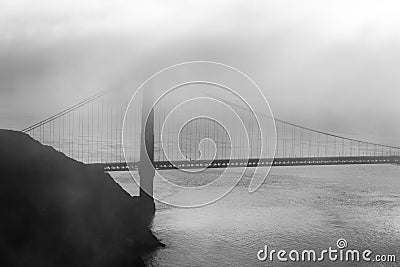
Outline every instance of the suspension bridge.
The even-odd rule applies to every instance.
[[[268,154],[263,151],[259,151],[262,138],[256,128],[256,124],[249,117],[250,112],[243,107],[233,103],[227,103],[243,116],[243,121],[247,122],[247,127],[250,150],[246,157],[239,154],[231,155],[232,148],[227,135],[216,121],[199,118],[186,125],[179,134],[179,144],[175,150],[172,136],[178,134],[172,130],[164,133],[165,143],[162,147],[162,123],[167,119],[168,111],[174,108],[177,103],[169,103],[169,107],[155,107],[152,124],[154,139],[153,145],[154,159],[153,164],[156,169],[197,168],[211,168],[273,166],[325,165],[356,164],[398,164],[400,160],[400,148],[398,147],[358,140],[312,129],[274,118],[264,117],[268,120],[274,120],[276,131],[276,147],[268,147],[268,136],[265,137],[265,151],[271,151],[275,148],[275,158],[261,157]],[[131,116],[124,146],[122,141],[123,121],[129,100],[124,94],[112,94],[112,92],[102,92],[31,126],[22,130],[41,143],[51,146],[69,157],[84,163],[101,165],[105,171],[122,171],[139,167],[140,157],[140,146],[142,126],[140,107],[135,107],[137,116]],[[205,139],[213,139],[214,145],[209,143],[205,145],[203,153],[199,150],[199,143]],[[167,147],[171,147],[170,158],[164,151]],[[128,152],[131,156],[132,161],[128,162],[125,156]],[[175,99],[178,104],[180,99]],[[235,151],[240,150],[240,145]]]
[[[151,124],[153,138],[152,142],[153,164],[157,170],[182,168],[186,169],[239,167],[277,166],[323,165],[358,164],[398,164],[400,160],[400,148],[398,147],[358,140],[312,129],[267,116],[261,117],[267,120],[274,120],[276,131],[271,129],[271,136],[262,137],[257,129],[257,125],[251,118],[251,112],[244,107],[234,103],[225,102],[242,117],[248,133],[249,148],[245,157],[241,153],[240,141],[235,144],[236,148],[234,153],[227,134],[217,121],[198,118],[185,125],[179,133],[179,139],[173,138],[178,132],[170,129],[162,134],[163,123],[167,118],[168,114],[181,100],[175,96],[171,96],[172,102],[165,99],[164,103],[159,103],[154,107]],[[122,142],[123,121],[129,100],[126,94],[109,91],[100,93],[33,125],[29,126],[23,131],[42,143],[50,146],[70,157],[83,163],[100,165],[106,171],[123,171],[138,168],[140,160],[141,138],[141,133],[143,126],[141,115],[141,106],[134,107],[136,116],[130,116],[125,135],[126,139]],[[275,146],[268,147],[269,139],[276,132]],[[200,152],[199,145],[203,139],[212,139],[214,143],[206,142]],[[264,151],[260,151],[261,138],[265,138]],[[193,113],[194,118],[196,112],[193,106],[185,113]],[[273,150],[275,150],[275,157],[268,157]],[[171,150],[168,157],[164,150]],[[127,163],[126,153],[131,155]],[[175,144],[177,139],[180,144]]]

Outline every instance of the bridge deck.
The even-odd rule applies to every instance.
[[[168,161],[160,161],[154,162],[154,165],[157,170],[188,169],[209,168],[243,167],[255,167],[278,166],[300,166],[323,165],[340,165],[363,164],[400,164],[400,156],[350,156],[346,157],[314,157],[280,158],[251,159],[247,160],[242,159],[222,160],[206,161],[208,160],[194,161],[175,161],[172,163]],[[129,163],[119,162],[113,163],[103,163],[89,164],[92,165],[97,165],[102,167],[106,171],[128,171],[129,169],[134,170],[138,168],[140,162],[131,162]]]

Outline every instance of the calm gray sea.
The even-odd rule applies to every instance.
[[[345,166],[275,167],[259,190],[252,194],[248,193],[247,188],[250,178],[244,177],[234,190],[221,200],[205,207],[192,209],[175,208],[158,203],[153,225],[153,231],[167,246],[147,256],[146,261],[149,266],[316,266],[400,266],[400,166],[390,165],[355,165]],[[330,247],[337,249],[336,242],[340,237],[347,240],[347,249],[372,250],[372,258],[377,254],[396,255],[398,263],[328,261],[328,256],[321,262],[278,262],[275,255],[274,261],[259,261],[256,253],[266,245],[270,249],[292,251],[314,250],[318,253]],[[177,171],[163,171],[163,175],[194,185],[218,176],[218,169],[198,175],[184,175]],[[116,181],[131,194],[137,194],[137,187],[128,173],[112,173]],[[155,187],[156,195],[167,197],[175,193],[166,191],[161,184]]]

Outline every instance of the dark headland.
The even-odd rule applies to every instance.
[[[0,266],[139,266],[143,265],[142,255],[162,245],[149,229],[154,211],[154,205],[145,200],[130,196],[107,174],[97,167],[84,165],[47,146],[41,144],[24,133],[6,130],[0,130],[0,234]]]

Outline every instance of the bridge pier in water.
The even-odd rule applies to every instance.
[[[139,197],[144,201],[154,203],[153,194],[153,185],[155,173],[154,162],[154,118],[153,95],[151,90],[144,90],[143,94],[142,115],[142,122],[140,148],[140,159],[139,166],[138,170],[140,179],[140,186]]]

